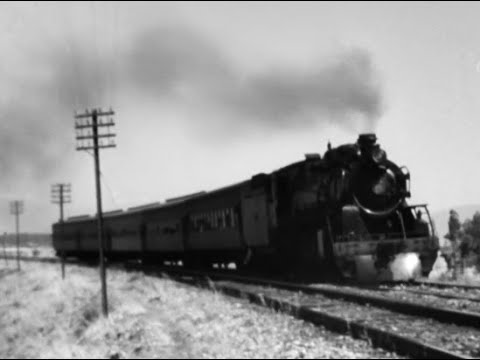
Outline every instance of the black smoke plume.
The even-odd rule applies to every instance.
[[[74,111],[101,104],[105,91],[105,59],[98,60],[85,48],[71,44],[70,48],[54,48],[29,55],[35,59],[35,71],[30,71],[17,78],[17,82],[11,82],[10,92],[17,94],[0,103],[0,165],[1,183],[5,184],[26,177],[38,180],[48,178],[68,162],[64,152],[75,148],[74,125]]]
[[[221,120],[235,126],[239,119],[250,126],[277,128],[291,128],[310,126],[315,122],[331,122],[355,131],[361,131],[366,128],[373,129],[382,111],[382,94],[378,75],[370,55],[367,51],[357,48],[342,52],[307,69],[285,68],[249,75],[238,70],[218,48],[197,34],[184,28],[155,28],[142,34],[135,40],[128,56],[127,69],[130,79],[138,88],[160,99],[174,98],[228,111]]]
[[[65,46],[55,46],[38,54],[28,54],[35,58],[36,68],[42,76],[22,79],[21,93],[14,99],[0,104],[1,131],[0,138],[0,170],[3,182],[22,176],[46,178],[67,161],[63,155],[67,149],[74,149],[73,112],[88,107],[110,106],[105,101],[106,91],[128,92],[135,88],[141,96],[149,96],[162,101],[176,101],[181,106],[199,105],[208,113],[202,118],[218,117],[224,128],[238,128],[242,125],[270,130],[308,127],[314,124],[330,122],[355,131],[360,127],[372,129],[382,112],[382,94],[376,70],[369,52],[361,49],[351,49],[318,63],[314,66],[302,69],[286,68],[251,74],[241,72],[221,49],[201,35],[182,27],[152,28],[136,36],[119,51],[121,57],[115,82],[119,87],[111,90],[111,68],[116,61],[110,53],[99,57],[92,48],[72,41]],[[198,120],[193,109],[191,124],[197,125]],[[229,131],[230,137],[243,132]]]

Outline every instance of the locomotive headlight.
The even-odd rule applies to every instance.
[[[378,196],[391,196],[395,191],[395,179],[394,174],[387,170],[384,174],[377,179],[373,185],[372,188],[373,193]]]
[[[386,159],[386,152],[383,150],[379,148],[376,148],[372,150],[371,155],[372,160],[377,164],[379,164],[385,161]]]

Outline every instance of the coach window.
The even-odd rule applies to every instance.
[[[213,230],[214,228],[215,221],[214,216],[214,214],[211,210],[209,213],[209,218],[210,230]]]
[[[234,212],[232,208],[229,209],[229,215],[230,225],[233,229],[235,227],[234,216]]]
[[[225,212],[225,226],[227,227],[231,227],[231,220],[230,209],[227,209]]]
[[[230,212],[228,208],[225,211],[225,217],[224,219],[225,223],[225,227],[228,228],[231,226],[230,221]]]
[[[221,219],[222,227],[224,230],[227,226],[226,219],[226,213],[227,211],[225,209],[221,211]]]
[[[209,226],[211,225],[209,225],[208,214],[206,213],[204,213],[203,218],[203,231],[207,231],[209,230]]]
[[[234,227],[233,212],[231,208],[230,208],[226,211],[228,211],[227,218],[228,216],[228,226],[233,228]]]

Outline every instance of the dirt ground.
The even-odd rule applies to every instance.
[[[140,273],[129,273],[119,270],[110,270],[108,274],[110,315],[107,320],[100,315],[99,282],[98,269],[73,266],[67,267],[67,280],[61,281],[59,265],[23,263],[21,273],[15,272],[13,262],[8,269],[0,263],[0,357],[5,358],[223,358],[350,358],[396,357],[381,350],[372,349],[367,342],[336,334],[281,314],[209,291],[183,285],[170,280],[146,276]]]

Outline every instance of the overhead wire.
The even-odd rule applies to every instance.
[[[114,204],[115,208],[120,208],[119,203],[118,203],[114,193],[107,180],[106,177],[100,168],[99,170],[101,177],[101,182],[105,187],[108,191],[113,204]],[[91,156],[93,158],[94,158],[94,154],[89,150],[85,150],[85,152]]]

